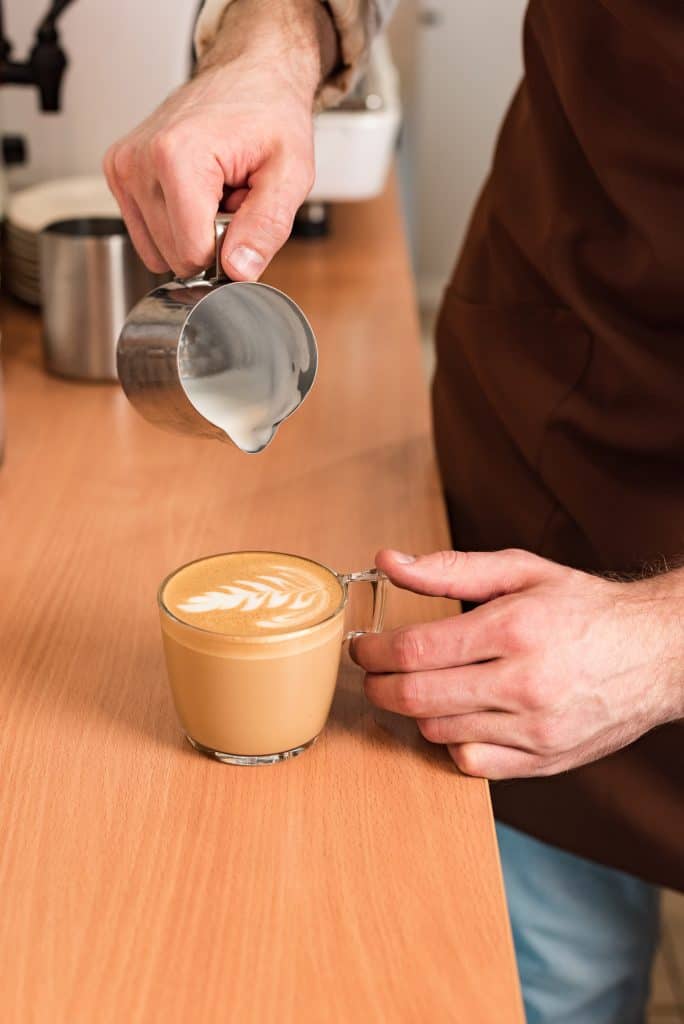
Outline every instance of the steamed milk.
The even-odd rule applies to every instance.
[[[284,296],[259,284],[240,283],[214,291],[193,310],[189,323],[184,329],[179,352],[182,385],[190,401],[204,418],[220,428],[245,452],[254,453],[263,449],[271,440],[279,424],[299,406],[313,379],[311,357],[307,343],[308,326],[300,311]]]
[[[260,376],[250,368],[223,371],[209,376],[184,379],[183,386],[190,400],[206,419],[220,428],[246,453],[260,452],[271,440],[278,425],[296,409],[301,401],[297,374],[289,364],[277,368],[278,373]],[[278,361],[285,361],[282,352]]]
[[[219,555],[184,566],[167,582],[161,595],[163,607],[161,620],[168,671],[177,712],[188,737],[211,751],[240,755],[268,755],[303,746],[316,737],[326,722],[335,687],[344,628],[344,591],[336,576],[320,565],[295,556],[256,552]]]

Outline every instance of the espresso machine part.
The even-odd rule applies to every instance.
[[[60,108],[60,94],[62,81],[68,62],[66,55],[61,47],[57,27],[57,22],[64,10],[74,0],[54,0],[36,30],[34,43],[26,59],[19,62],[11,60],[12,46],[5,34],[2,0],[0,0],[0,84],[25,85],[37,87],[39,94],[41,112],[57,112]]]

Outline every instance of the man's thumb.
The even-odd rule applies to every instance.
[[[392,550],[381,550],[376,557],[376,563],[389,577],[396,586],[423,594],[482,602],[527,588],[547,577],[558,567],[554,563],[525,551],[513,549],[493,552],[444,551],[415,557]]]
[[[295,214],[306,194],[304,190],[296,187],[287,178],[263,171],[253,178],[252,185],[235,214],[226,234],[222,252],[222,265],[227,275],[234,280],[256,281],[276,253],[287,240],[290,235]]]

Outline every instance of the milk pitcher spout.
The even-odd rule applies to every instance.
[[[188,280],[175,280],[153,290],[132,309],[122,330],[117,347],[117,365],[120,382],[130,401],[147,420],[167,430],[230,441],[243,451],[252,454],[263,450],[272,440],[280,424],[299,407],[313,385],[317,368],[317,347],[311,325],[295,302],[277,289],[261,283],[230,281],[222,274],[220,260],[221,242],[231,215],[219,214],[216,219],[216,265],[213,278],[203,274]]]

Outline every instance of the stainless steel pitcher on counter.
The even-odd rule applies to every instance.
[[[116,343],[128,310],[148,291],[168,279],[147,270],[135,251],[122,219],[109,217],[80,217],[52,223],[41,232],[39,241],[44,353],[47,369],[61,376],[83,380],[116,381]]]
[[[219,214],[215,220],[216,258],[213,276],[208,277],[206,272],[194,278],[166,283],[142,299],[130,312],[118,341],[117,363],[120,382],[130,401],[146,419],[167,430],[229,440],[246,453],[258,453],[270,443],[279,425],[299,407],[313,385],[317,367],[317,346],[311,326],[296,303],[279,290],[261,283],[229,281],[223,273],[220,260],[222,242],[231,214]]]

